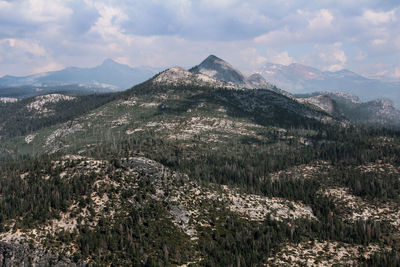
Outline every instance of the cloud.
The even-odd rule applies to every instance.
[[[375,39],[371,41],[371,44],[374,46],[381,46],[387,43],[387,40],[385,39]]]
[[[336,40],[332,38],[337,38],[335,34],[335,29],[332,25],[335,19],[331,11],[324,9],[313,11],[307,11],[300,9],[287,20],[294,24],[290,25],[286,25],[276,30],[270,31],[254,38],[255,43],[275,46],[279,46],[291,44],[311,43],[320,42],[331,42]]]
[[[398,67],[394,70],[394,77],[399,78],[400,78],[400,66]]]
[[[330,28],[331,26],[331,24],[334,18],[332,14],[329,10],[325,9],[323,9],[319,11],[313,18],[309,19],[309,27],[312,29],[319,29]]]
[[[374,24],[372,25],[377,25],[386,23],[391,22],[396,20],[396,17],[395,10],[391,10],[387,12],[376,12],[372,10],[368,10],[364,11],[362,18],[369,23]]]
[[[114,43],[117,42],[124,42],[130,45],[132,39],[129,35],[125,34],[125,30],[121,28],[120,23],[128,19],[128,16],[119,8],[114,7],[105,5],[96,5],[98,9],[100,16],[93,26],[90,28],[89,33],[100,34],[101,38],[108,42],[111,41]]]
[[[0,40],[0,46],[2,46],[2,50],[10,52],[10,50],[18,50],[20,54],[21,53],[31,56],[44,56],[46,53],[45,49],[37,43],[32,43],[32,42],[28,40],[24,40],[9,38],[5,39]]]
[[[298,34],[294,32],[292,32],[286,27],[284,28],[279,30],[271,31],[265,34],[263,34],[253,39],[256,44],[260,44],[274,46],[282,46],[280,45],[296,42],[298,42],[299,38]]]
[[[284,65],[288,65],[295,62],[295,59],[289,56],[288,51],[284,51],[280,53],[273,52],[269,52],[268,55],[268,61],[272,63],[282,64]]]
[[[40,73],[57,70],[64,68],[62,67],[64,66],[54,61],[48,61],[50,62],[46,62],[45,65],[39,65],[33,68],[33,73]]]
[[[0,73],[10,74],[17,73],[15,74],[26,73],[34,73],[49,62],[51,58],[46,50],[38,41],[34,41],[27,39],[4,38],[6,39],[0,39],[0,54],[2,55],[0,63]],[[53,70],[61,65],[55,63],[50,67],[45,70]]]
[[[366,64],[373,65],[380,61],[389,66],[394,61],[400,61],[400,38],[397,33],[400,26],[400,10],[398,1],[359,0],[349,1],[342,0],[334,1],[270,1],[256,0],[250,1],[228,0],[213,1],[209,0],[145,0],[132,1],[110,0],[56,0],[52,1],[38,0],[26,0],[8,1],[0,0],[0,40],[1,58],[0,75],[9,74],[27,74],[35,71],[74,65],[84,67],[92,66],[101,63],[104,58],[114,58],[134,66],[142,65],[163,66],[177,65],[190,66],[196,64],[210,53],[216,54],[242,69],[251,69],[270,61],[283,64],[299,62],[326,69],[338,69],[344,67],[359,69]]]
[[[368,57],[366,53],[364,51],[360,50],[359,51],[358,49],[357,54],[355,58],[355,60],[359,61],[363,61],[364,60]]]
[[[323,70],[333,71],[337,71],[342,69],[344,68],[347,61],[347,57],[345,53],[341,48],[342,47],[342,43],[338,42],[331,45],[324,45],[326,46],[317,45],[316,47],[319,51],[318,55],[322,62],[325,66],[323,66]]]

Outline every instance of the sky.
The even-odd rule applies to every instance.
[[[236,0],[137,0],[133,1],[111,0],[0,0],[0,77],[7,74],[19,76],[61,69],[69,66],[90,67],[101,64],[104,59],[111,58],[121,63],[136,66],[168,67],[177,65],[187,67],[195,65],[211,54],[219,56],[245,72],[255,70],[268,62],[282,64],[299,63],[330,71],[349,69],[369,77],[383,77],[400,80],[400,0],[254,0],[250,1]]]

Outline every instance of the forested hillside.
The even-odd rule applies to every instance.
[[[100,95],[90,98],[71,96],[45,97],[3,105],[14,105],[16,113],[2,129],[10,129],[1,141],[0,186],[0,261],[10,265],[30,264],[57,265],[208,266],[247,266],[340,265],[395,266],[399,264],[400,132],[383,128],[367,128],[354,125],[314,106],[268,89],[245,90],[194,74],[175,69],[178,76],[150,80],[117,95]],[[15,135],[10,125],[28,111],[35,112],[29,129],[14,125],[20,132]],[[189,77],[191,82],[180,83],[182,76]]]
[[[77,116],[89,111],[111,101],[116,98],[117,94],[99,94],[79,96],[73,95],[74,96],[55,94],[45,95],[27,98],[14,102],[10,102],[0,103],[0,112],[2,115],[0,118],[0,137],[6,137],[6,138],[24,135],[45,127],[64,122],[72,119]]]

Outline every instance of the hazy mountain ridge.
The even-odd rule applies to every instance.
[[[335,116],[340,116],[349,120],[354,123],[376,127],[384,126],[389,127],[400,127],[400,111],[395,107],[395,103],[391,100],[383,98],[378,99],[366,102],[361,102],[357,96],[352,95],[339,92],[324,92],[320,93],[315,93],[308,95],[303,95],[297,99],[301,102],[306,102],[317,106],[328,113]]]
[[[265,79],[281,88],[288,90],[294,93],[309,93],[321,91],[339,91],[356,95],[362,98],[363,101],[370,101],[379,98],[385,97],[393,100],[400,107],[400,82],[390,82],[367,78],[348,70],[344,70],[333,72],[319,70],[311,67],[296,63],[285,65],[269,63],[255,71],[260,73]]]
[[[134,85],[144,81],[156,74],[158,70],[146,67],[139,67],[133,68],[129,66],[115,62],[111,59],[105,59],[101,65],[91,68],[68,67],[62,70],[31,75],[23,77],[5,76],[0,79],[0,88],[9,87],[34,86],[39,87],[66,86],[64,85],[78,84],[82,87],[103,88],[109,90],[121,90],[129,88]]]

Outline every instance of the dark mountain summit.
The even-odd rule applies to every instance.
[[[235,69],[232,65],[221,59],[213,55],[210,55],[202,62],[198,65],[188,70],[193,73],[201,73],[209,76],[216,79],[227,82],[231,82],[237,85],[242,86],[246,86],[246,77],[239,71]]]
[[[226,82],[231,83],[240,87],[252,89],[257,88],[263,88],[270,89],[273,87],[259,74],[254,74],[249,77],[247,77],[242,73],[227,62],[213,55],[210,55],[203,61],[198,65],[194,67],[189,70],[190,72],[199,74],[200,73],[211,77],[218,80]]]

